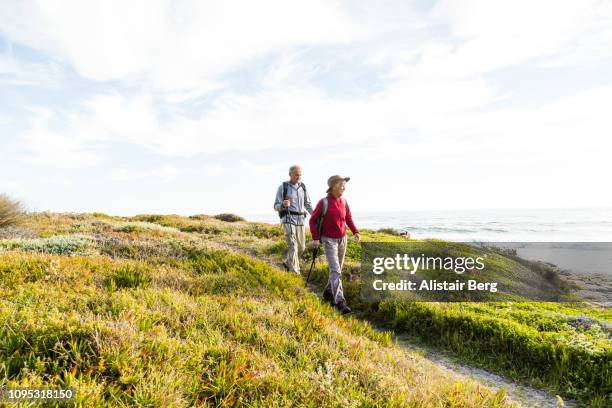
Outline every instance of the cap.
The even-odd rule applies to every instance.
[[[332,189],[332,188],[337,182],[342,181],[348,182],[350,179],[350,177],[343,177],[339,175],[334,175],[330,177],[327,182],[329,189],[325,192],[329,193]]]

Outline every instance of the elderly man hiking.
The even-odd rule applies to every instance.
[[[283,260],[283,264],[287,270],[300,274],[300,268],[299,259],[303,253],[305,248],[305,236],[304,223],[306,215],[306,209],[311,215],[313,211],[310,199],[306,190],[306,186],[301,181],[302,171],[301,167],[297,165],[292,165],[289,170],[289,174],[290,180],[282,183],[277,190],[274,208],[279,214],[283,227],[288,248]]]
[[[344,314],[350,313],[351,309],[346,305],[341,282],[341,272],[347,244],[346,229],[347,224],[354,235],[356,241],[360,242],[360,234],[353,221],[350,209],[346,201],[342,196],[346,187],[346,183],[351,178],[334,175],[328,179],[328,195],[319,201],[313,213],[309,224],[314,246],[320,246],[320,240],[324,243],[325,252],[329,266],[329,275],[328,282],[323,294],[324,300],[328,301]]]

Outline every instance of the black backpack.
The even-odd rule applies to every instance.
[[[289,209],[282,208],[279,212],[279,218],[283,219],[282,218],[289,213],[292,215],[301,215],[305,216],[307,212],[298,212],[287,210]],[[287,199],[287,194],[289,186],[289,182],[285,181],[282,185],[283,185],[283,200]],[[304,183],[300,183],[301,184],[297,188],[301,187],[303,188],[305,197],[307,192],[306,187]]]
[[[327,197],[323,197],[325,198],[322,198],[322,208],[321,212],[318,217],[315,221],[315,225],[318,233],[319,239],[321,238],[323,223],[325,218],[327,214],[329,204],[328,201]],[[346,200],[342,197],[342,202],[345,208],[346,208]]]

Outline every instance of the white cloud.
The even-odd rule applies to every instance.
[[[274,149],[298,158],[307,147],[324,151],[320,157],[303,162],[312,176],[323,181],[329,169],[347,169],[360,184],[361,199],[376,207],[371,191],[395,189],[396,179],[385,175],[409,174],[410,189],[397,193],[397,209],[418,198],[419,207],[493,205],[499,201],[520,207],[526,191],[543,203],[560,202],[569,186],[584,197],[606,181],[603,175],[611,172],[606,155],[612,148],[608,139],[612,93],[608,77],[590,80],[591,89],[581,89],[577,68],[612,63],[612,3],[605,1],[441,1],[431,10],[414,11],[415,4],[400,1],[364,2],[317,1],[308,3],[283,1],[249,2],[152,1],[83,3],[42,1],[15,2],[0,17],[0,31],[11,41],[28,46],[65,65],[60,68],[52,62],[32,66],[12,57],[0,59],[0,73],[16,83],[31,84],[70,66],[86,79],[88,96],[78,107],[74,102],[32,109],[34,120],[17,141],[18,156],[34,164],[74,168],[98,164],[111,157],[114,147],[131,145],[137,155],[152,152],[170,159],[232,152],[238,163],[204,164],[198,168],[179,168],[169,165],[151,170],[138,163],[112,171],[111,180],[124,182],[123,187],[149,179],[168,182],[185,178],[209,180],[247,179],[257,194],[261,187],[252,181],[260,175],[266,182],[286,173],[286,163],[257,164],[240,158]],[[508,83],[518,84],[529,68],[565,67],[571,87],[559,82],[554,94],[566,96],[555,101],[526,87],[512,89],[532,106],[519,106],[507,91]],[[466,184],[455,180],[490,181],[485,198],[463,191]],[[371,86],[352,93],[337,90],[342,82],[359,89],[361,80]],[[490,72],[505,68],[505,89]],[[612,202],[600,187],[591,202]],[[245,88],[241,75],[249,77]]]
[[[16,199],[20,199],[24,194],[27,190],[26,186],[22,183],[12,180],[4,179],[0,179],[0,183],[1,193],[7,194],[12,197]]]
[[[428,23],[447,24],[455,38],[405,42],[407,31],[398,32],[405,23],[409,32],[420,26],[408,23],[419,13],[404,5],[386,1],[382,4],[404,13],[372,12],[364,3],[344,4],[339,2],[291,3],[286,1],[205,3],[195,2],[172,3],[161,1],[148,2],[77,4],[58,1],[19,3],[0,19],[0,26],[12,38],[64,57],[86,78],[130,80],[171,91],[162,99],[170,113],[160,111],[159,101],[146,88],[138,94],[105,93],[91,98],[80,108],[64,113],[64,125],[51,129],[45,120],[38,120],[22,140],[37,162],[75,166],[96,163],[104,158],[104,144],[116,141],[132,143],[169,156],[187,156],[231,150],[254,151],[281,146],[285,140],[293,148],[363,142],[410,133],[432,138],[458,132],[444,125],[448,114],[481,108],[506,96],[479,74],[489,70],[541,57],[569,56],[589,43],[601,59],[609,55],[599,49],[609,34],[610,6],[594,0],[587,6],[573,2],[489,2],[483,1],[441,2],[435,7]],[[299,52],[289,48],[302,44],[340,43],[353,47],[367,38],[370,42],[360,44],[362,54],[371,57],[362,63],[385,64],[392,70],[383,90],[351,99],[335,98],[329,89],[311,84],[316,68],[301,60]],[[248,95],[229,87],[201,117],[183,116],[172,105],[196,97],[220,86],[213,77],[256,56],[282,51],[276,63],[260,80],[261,91]],[[385,35],[376,41],[377,35],[391,31],[394,39],[387,43]],[[373,21],[382,27],[386,17],[389,27],[373,29]]]
[[[41,179],[42,182],[46,184],[50,184],[60,186],[70,186],[74,184],[73,180],[67,178],[55,177],[45,177]]]
[[[65,127],[52,131],[46,130],[45,124],[56,118],[45,118],[36,120],[34,126],[23,138],[25,148],[34,154],[35,160],[41,163],[78,166],[98,163],[103,157],[107,144],[115,142],[129,143],[149,149],[161,155],[188,157],[203,153],[212,154],[229,151],[257,151],[276,148],[294,149],[363,143],[381,138],[392,137],[415,131],[432,132],[443,117],[451,112],[477,108],[494,101],[498,94],[482,80],[475,80],[440,83],[417,78],[396,83],[387,90],[374,95],[357,99],[339,99],[331,97],[311,86],[295,87],[270,85],[267,90],[251,95],[227,93],[216,101],[213,107],[202,118],[193,118],[175,114],[163,120],[151,95],[124,96],[118,93],[97,95],[84,103],[84,108],[55,114],[67,118]],[[72,162],[63,156],[79,154]],[[90,156],[97,151],[98,157]]]
[[[162,166],[146,169],[138,169],[118,168],[113,170],[110,175],[112,181],[129,182],[147,180],[151,180],[151,179],[165,183],[173,181],[183,174],[184,170],[171,165],[162,165]]]
[[[243,179],[248,179],[257,178],[263,176],[273,176],[286,173],[287,165],[285,161],[273,160],[275,161],[264,164],[258,164],[248,160],[240,160],[236,163],[224,164],[215,164],[207,165],[201,168],[194,170],[194,173],[198,175],[217,177],[221,176],[226,177],[233,177]]]
[[[0,84],[5,85],[36,86],[57,86],[62,80],[64,76],[64,71],[60,64],[53,61],[41,62],[26,62],[9,55],[0,55]]]
[[[87,143],[86,139],[79,134],[73,132],[77,129],[69,129],[59,132],[54,130],[48,126],[47,114],[43,114],[35,119],[30,129],[23,134],[16,144],[22,154],[17,157],[31,163],[61,168],[75,168],[94,165],[101,162],[105,159],[105,153],[98,146]]]
[[[46,51],[67,61],[84,77],[95,80],[128,80],[149,82],[156,89],[166,90],[189,89],[214,80],[215,76],[251,59],[292,46],[348,42],[368,34],[366,29],[347,16],[337,1],[319,0],[307,2],[280,0],[271,0],[255,2],[234,0],[221,2],[150,0],[85,2],[34,0],[15,3],[0,16],[0,29],[15,41]]]
[[[570,65],[612,60],[610,45],[612,41],[612,4],[605,0],[574,1],[570,0],[543,0],[533,1],[525,0],[503,1],[469,0],[453,1],[445,0],[438,3],[434,9],[433,16],[449,24],[451,32],[460,42],[440,59],[434,58],[424,62],[422,68],[432,72],[451,71],[458,76],[469,76],[530,61],[540,65],[565,63]]]

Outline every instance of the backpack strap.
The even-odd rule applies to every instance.
[[[327,197],[323,197],[325,198],[322,198],[322,211],[317,221],[318,223],[318,227],[319,237],[321,236],[322,228],[324,220],[328,211],[329,203]],[[346,210],[346,200],[342,197],[342,201],[345,208]]]
[[[322,210],[316,221],[317,230],[319,238],[320,240],[322,233],[323,223],[328,211],[328,206],[329,204],[326,196],[321,200],[322,202]]]
[[[325,198],[322,198],[322,217],[325,217],[327,213],[329,204],[328,201],[327,197],[323,197]],[[342,201],[345,208],[346,209],[347,204],[345,199],[343,198],[342,197]]]
[[[282,208],[279,212],[279,217],[282,219],[285,215],[289,214],[294,215],[301,215],[306,216],[306,212],[298,212],[290,211],[284,208]],[[282,183],[283,193],[283,200],[287,199],[287,195],[289,186],[289,183],[290,182],[286,181]],[[307,192],[305,184],[300,182],[298,186],[299,189],[301,186],[304,191],[304,195],[306,199],[306,194]],[[327,207],[325,207],[325,212],[327,211]]]
[[[290,184],[286,181],[282,183],[283,193],[282,200],[284,200],[287,198],[288,188],[288,184]],[[278,214],[281,219],[288,214],[288,210],[285,208],[281,206],[281,209]]]

